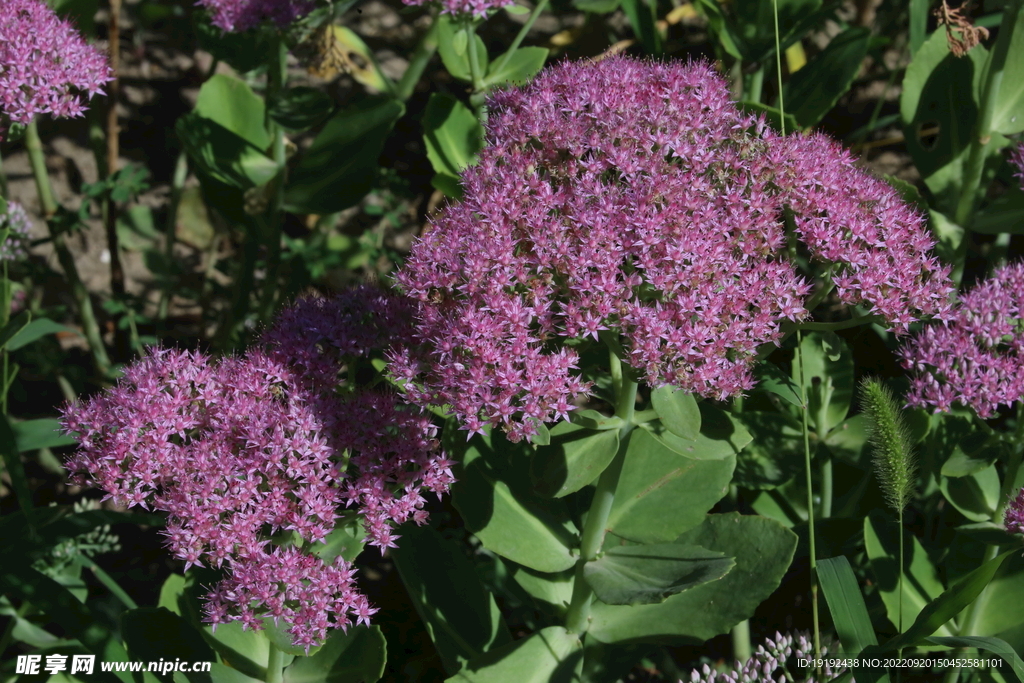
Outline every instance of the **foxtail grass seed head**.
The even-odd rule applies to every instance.
[[[895,511],[902,512],[906,507],[913,493],[914,473],[914,460],[910,438],[899,407],[891,392],[878,379],[870,378],[862,383],[863,410],[870,420],[870,441],[874,450],[873,462],[879,482],[887,501]]]

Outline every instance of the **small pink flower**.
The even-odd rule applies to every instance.
[[[1007,530],[1012,533],[1020,534],[1024,534],[1024,489],[1021,490],[1007,508],[1004,519],[1004,523]]]
[[[211,13],[213,25],[227,32],[244,32],[269,21],[279,27],[284,28],[310,13],[316,6],[315,0],[197,0],[197,4],[203,6]]]

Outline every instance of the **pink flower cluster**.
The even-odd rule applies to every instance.
[[[1010,502],[1004,517],[1004,522],[1006,529],[1012,533],[1020,534],[1024,534],[1024,489],[1021,489],[1014,500]]]
[[[489,11],[500,9],[515,4],[513,0],[402,0],[408,6],[422,6],[428,4],[437,4],[440,8],[441,12],[456,17],[467,17],[481,18],[485,17]]]
[[[352,339],[346,339],[346,329],[328,329],[339,318],[326,314],[322,328],[275,328],[263,349],[217,361],[198,353],[158,349],[128,368],[117,386],[103,394],[64,409],[64,430],[79,435],[80,449],[67,464],[77,484],[99,486],[118,503],[168,512],[166,533],[171,551],[187,565],[224,566],[230,574],[208,597],[207,616],[214,624],[235,620],[258,630],[264,617],[285,620],[296,644],[310,646],[323,642],[328,629],[366,621],[374,610],[354,586],[354,568],[340,557],[329,564],[309,552],[309,546],[328,537],[344,506],[357,508],[373,545],[393,547],[392,525],[411,520],[425,522],[423,487],[442,495],[452,482],[451,462],[436,451],[435,428],[419,410],[400,403],[393,393],[350,387],[340,391],[323,376],[311,381],[309,366],[287,363],[287,351],[302,345],[339,343],[349,360],[375,350],[358,346],[359,339],[385,346],[385,338],[368,336],[354,325]],[[285,314],[282,321],[317,320],[310,310],[358,309],[359,290],[326,303],[306,298]],[[291,545],[275,545],[270,536],[289,531],[299,540]],[[379,298],[362,307],[365,311],[387,304]]]
[[[1016,169],[1015,176],[1021,183],[1022,189],[1024,189],[1024,143],[1020,143],[1010,151],[1010,161]]]
[[[1024,263],[1017,263],[997,269],[991,278],[980,283],[962,297],[961,304],[947,324],[926,327],[900,351],[903,365],[914,373],[907,399],[909,405],[921,407],[932,406],[939,411],[947,411],[956,403],[973,408],[981,418],[993,417],[1001,405],[1008,406],[1024,398],[1024,375],[1020,372],[1024,359]]]
[[[197,0],[197,4],[206,8],[212,15],[211,23],[226,32],[242,32],[255,28],[263,23],[270,22],[281,28],[286,27],[311,12],[316,6],[315,0]]]
[[[60,18],[41,0],[4,0],[0,5],[0,140],[6,129],[5,121],[27,124],[38,114],[48,113],[58,117],[81,117],[91,96],[103,92],[102,88],[111,78],[111,72],[106,58],[102,52],[85,42],[70,23]]]
[[[31,222],[24,208],[16,202],[8,201],[5,212],[0,213],[0,231],[8,229],[7,237],[0,245],[0,262],[18,260],[27,257],[30,238]]]
[[[920,216],[900,201],[894,189],[853,167],[851,157],[823,136],[780,138],[761,120],[742,114],[730,100],[725,82],[708,65],[644,62],[617,56],[598,62],[565,63],[549,69],[527,86],[498,93],[488,103],[487,143],[476,165],[463,172],[464,201],[449,207],[419,240],[397,281],[419,303],[417,343],[395,352],[393,371],[407,381],[412,401],[450,406],[466,428],[478,432],[486,425],[502,426],[514,441],[534,434],[535,422],[565,415],[590,386],[579,378],[577,353],[557,340],[594,337],[606,329],[622,336],[628,362],[653,386],[668,384],[708,397],[724,398],[752,388],[751,366],[761,343],[779,341],[781,322],[805,319],[804,299],[811,290],[786,255],[785,209],[795,215],[795,230],[814,258],[832,264],[837,292],[844,301],[868,306],[901,330],[920,315],[945,314],[952,289],[947,272],[927,252],[933,245]]]

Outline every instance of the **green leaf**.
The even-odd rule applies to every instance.
[[[23,519],[27,525],[26,532],[35,538],[37,531],[35,527],[36,521],[33,505],[32,492],[17,445],[15,434],[12,429],[6,415],[0,413],[0,455],[18,502]],[[5,523],[8,518],[2,518]],[[15,540],[8,536],[11,541]]]
[[[792,418],[783,414],[754,411],[748,411],[732,416],[740,422],[753,437],[752,442],[738,454],[733,483],[744,488],[765,490],[775,488],[787,482],[804,470],[804,460],[802,431]]]
[[[1024,191],[1015,187],[1011,187],[1002,195],[987,203],[976,215],[971,225],[973,231],[985,234],[997,234],[1005,232],[1013,234],[1024,234]]]
[[[661,52],[661,36],[655,24],[656,16],[656,0],[620,0],[620,5],[640,43],[648,54],[657,54]]]
[[[612,547],[600,557],[584,565],[584,577],[600,600],[611,605],[628,605],[661,603],[670,596],[725,576],[735,564],[734,559],[719,552],[692,545],[670,544],[651,544],[653,545]]]
[[[613,12],[619,8],[620,4],[620,0],[572,0],[572,5],[577,9],[584,12],[599,14],[605,14]]]
[[[18,334],[23,329],[28,325],[31,319],[31,312],[26,310],[21,312],[16,316],[10,319],[0,332],[0,349],[5,348],[10,340]]]
[[[503,54],[494,60],[484,80],[484,84],[489,87],[502,87],[508,84],[517,85],[525,84],[537,73],[542,69],[549,55],[549,50],[542,47],[533,46],[518,48],[505,63]],[[501,70],[497,71],[494,67],[503,63]]]
[[[302,86],[287,89],[276,94],[269,102],[269,116],[277,123],[285,129],[292,132],[301,132],[314,127],[324,122],[335,111],[335,101],[321,89]]]
[[[404,114],[404,106],[397,100],[384,96],[374,96],[337,112],[324,126],[289,177],[285,193],[285,207],[289,212],[324,214],[336,212],[355,205],[374,187],[378,170],[378,160],[385,141],[394,124]]]
[[[952,455],[942,465],[941,474],[946,477],[962,477],[974,474],[990,467],[1005,451],[1005,444],[997,437],[989,437],[983,434],[975,434],[962,441],[954,450]]]
[[[865,547],[889,620],[894,626],[899,624],[899,537],[897,522],[879,510],[873,510],[864,520]],[[942,593],[943,587],[937,570],[929,559],[926,551],[914,535],[906,530],[903,535],[904,548],[903,621],[904,627],[916,619],[924,607]],[[951,635],[950,631],[943,626],[941,635]]]
[[[309,657],[300,657],[283,671],[283,683],[373,683],[383,677],[386,661],[386,640],[379,626],[358,626],[345,633],[337,629],[315,654]]]
[[[1019,607],[1019,597],[1024,591],[1024,557],[1019,553],[1014,553],[1004,562],[977,601],[973,634],[981,636],[994,636],[1024,625],[1024,613]],[[1020,537],[1009,535],[1001,524],[988,532],[994,537],[989,540],[999,543],[1010,543],[1019,546]],[[958,527],[957,531],[964,532],[964,527]]]
[[[923,608],[912,626],[903,633],[884,644],[884,649],[889,651],[916,645],[921,641],[935,633],[975,600],[989,583],[1005,559],[1018,550],[1010,550],[983,564],[974,571],[958,580],[947,590]]]
[[[1017,14],[1013,16],[1005,15],[999,30],[998,44],[994,50],[994,57],[1005,53],[1002,78],[992,114],[992,130],[1003,135],[1013,135],[1024,131],[1024,6],[1017,5]],[[1015,6],[1008,4],[1007,8]],[[1003,48],[1006,52],[1000,53]]]
[[[141,607],[121,614],[121,626],[129,656],[136,661],[172,661],[176,658],[186,661],[214,661],[214,653],[200,633],[179,616],[163,607]],[[190,672],[182,674],[192,683],[212,683],[209,672]],[[153,672],[154,677],[165,683],[171,683],[174,676],[170,673]]]
[[[800,126],[793,114],[787,111],[784,115],[780,109],[758,102],[742,101],[738,103],[741,110],[747,113],[757,116],[763,115],[770,126],[776,131],[781,132],[783,119],[785,121],[785,131],[788,133],[799,130]]]
[[[81,33],[91,37],[95,37],[95,16],[99,8],[99,0],[52,0],[51,5],[57,14],[70,20]]]
[[[570,421],[575,424],[588,429],[597,430],[601,430],[620,429],[624,423],[622,419],[616,416],[607,416],[595,410],[587,409],[575,410],[570,413]]]
[[[852,569],[846,557],[841,556],[820,560],[817,564],[817,575],[844,652],[848,655],[855,656],[862,652],[867,646],[878,644],[862,593]]]
[[[573,568],[557,573],[543,573],[524,567],[518,566],[513,569],[512,574],[517,583],[534,599],[538,606],[560,618],[564,616],[571,601],[575,572]]]
[[[469,108],[451,96],[438,93],[432,93],[424,113],[422,123],[427,154],[436,173],[458,178],[463,170],[476,162],[476,155],[483,144],[483,128]]]
[[[55,322],[47,318],[39,318],[27,324],[8,341],[6,347],[8,351],[15,351],[49,334],[55,334],[59,332],[71,332],[77,334],[77,331],[73,329]]]
[[[735,466],[735,455],[719,460],[701,460],[681,455],[663,444],[645,429],[635,429],[630,435],[624,463],[606,528],[617,535],[639,543],[670,542],[683,532],[701,523],[709,509],[725,495]]]
[[[514,4],[504,7],[505,11],[512,15],[525,15],[530,13],[530,9],[521,5]]]
[[[975,648],[990,652],[1003,658],[1011,668],[1018,681],[1024,683],[1024,663],[1010,645],[1001,639],[990,637],[966,636],[958,637],[930,637],[925,640],[929,642],[953,648]]]
[[[792,75],[785,87],[785,102],[791,106],[790,111],[802,128],[810,128],[818,123],[850,88],[861,67],[871,40],[871,31],[860,26],[850,28],[833,38],[825,48],[805,66]]]
[[[582,644],[576,634],[568,633],[562,626],[549,626],[524,639],[507,644],[475,659],[456,675],[448,679],[447,683],[507,683],[512,680],[518,683],[569,683],[578,680],[578,672],[582,664]]]
[[[258,148],[218,123],[191,112],[178,119],[176,131],[192,162],[198,169],[220,182],[241,189],[264,185],[278,173],[278,165]]]
[[[468,51],[468,35],[463,31],[455,26],[448,15],[443,14],[438,17],[438,52],[446,69],[453,78],[467,82],[472,80]],[[480,36],[476,34],[477,53],[481,58],[481,69],[485,71],[488,67],[486,46]],[[461,50],[456,49],[461,43]],[[457,38],[460,34],[463,38]]]
[[[1000,489],[999,477],[994,465],[984,469],[958,478],[944,477],[940,478],[940,489],[947,501],[966,517],[972,521],[979,522],[989,520],[995,512],[999,497]]]
[[[195,114],[218,124],[246,141],[261,151],[266,151],[271,143],[271,138],[265,127],[265,104],[243,80],[223,74],[215,74],[204,83],[200,89],[195,109]]]
[[[701,415],[697,402],[691,393],[685,392],[668,385],[665,385],[651,391],[651,398],[652,406],[658,414],[663,425],[672,433],[685,439],[694,440],[699,436],[701,425]]]
[[[613,430],[595,431],[567,422],[562,422],[550,430],[550,445],[538,447],[531,459],[531,472],[536,484],[536,489],[541,495],[559,498],[575,492],[594,481],[611,462],[617,453],[619,441],[618,432]]]
[[[32,420],[28,420],[11,425],[18,451],[23,452],[37,450],[41,448],[54,448],[76,444],[75,438],[60,433],[60,422],[54,418],[40,418]]]
[[[521,465],[528,456],[528,447],[508,443],[499,433],[487,437],[475,436],[467,450],[461,473],[457,473],[457,483],[452,487],[453,503],[460,513],[468,529],[479,538],[486,548],[506,558],[542,572],[559,572],[575,565],[575,557],[569,550],[578,544],[566,508],[561,501],[540,499],[533,494],[528,470]]]
[[[706,402],[701,402],[699,406],[701,414],[701,433],[696,440],[685,439],[670,433],[658,419],[641,425],[647,430],[663,445],[684,456],[701,460],[723,460],[738,453],[751,442],[752,437],[736,417]]]
[[[186,577],[180,574],[170,574],[161,587],[160,593],[157,606],[164,608],[173,613],[181,617],[181,611],[179,605],[179,600],[186,587]]]
[[[356,521],[344,522],[339,522],[322,543],[315,544],[309,549],[326,563],[333,562],[337,557],[341,557],[348,562],[353,563],[364,547],[366,534],[362,525]]]
[[[809,413],[818,434],[828,434],[832,428],[846,419],[852,401],[854,389],[854,369],[852,355],[844,341],[833,333],[810,332],[804,336],[800,346],[800,356],[802,364],[803,391],[808,400]]]
[[[466,662],[510,641],[510,636],[492,595],[484,586],[462,549],[445,540],[431,528],[406,525],[401,530],[401,546],[391,551],[403,582],[414,605],[434,643],[446,671],[450,676],[460,670]]]
[[[766,518],[729,513],[720,515],[707,515],[703,523],[676,539],[676,543],[697,545],[735,558],[736,566],[722,578],[677,594],[656,605],[618,606],[598,602],[593,605],[590,634],[606,643],[629,642],[650,642],[699,645],[710,638],[727,632],[739,622],[752,616],[757,606],[775,591],[789,566],[796,547],[798,537],[780,524]]]

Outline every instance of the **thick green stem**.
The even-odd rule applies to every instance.
[[[414,52],[410,58],[409,64],[396,87],[396,96],[404,102],[410,98],[425,69],[438,47],[438,31],[439,23],[435,12],[431,25],[421,38]]]
[[[480,58],[477,52],[475,22],[467,21],[464,26],[468,36],[466,48],[468,52],[469,61],[473,90],[474,94],[482,93],[483,89],[483,74],[481,69]]]
[[[283,679],[283,663],[284,653],[268,638],[269,651],[268,656],[267,673],[265,683],[282,683]]]
[[[819,469],[821,477],[821,518],[826,519],[832,517],[833,497],[833,463],[831,458],[824,454]],[[822,434],[818,438],[825,438]]]
[[[818,607],[818,584],[817,579],[814,498],[814,493],[811,460],[808,400],[806,395],[801,350],[802,334],[798,333],[798,342],[795,350],[794,367],[798,374],[797,383],[801,388],[801,399],[803,406],[801,410],[804,447],[807,496],[807,506],[809,541],[810,582],[813,630],[813,640],[815,659],[821,658],[819,614]],[[820,670],[816,670],[818,681],[821,677]]]
[[[778,0],[774,0],[773,5],[775,44],[777,81],[780,118],[780,130],[782,135],[786,136],[784,98],[783,90],[782,67],[782,59],[779,28],[778,5]]]
[[[1022,0],[1009,0],[1004,11],[1004,22],[1000,29],[1000,35],[986,67],[976,128],[971,139],[971,145],[962,188],[955,214],[955,222],[963,228],[968,229],[980,199],[985,195],[980,185],[983,174],[985,161],[985,153],[992,136],[992,125],[994,112],[1000,93],[1006,61]]]
[[[58,211],[58,206],[54,198],[36,121],[27,125],[25,142],[43,214],[47,224],[58,259],[64,271],[77,306],[84,333],[92,354],[98,372],[105,377],[109,375],[110,363],[88,291],[80,277],[73,257],[68,247],[63,233],[55,233],[50,219]]]
[[[266,277],[258,309],[259,319],[263,321],[269,320],[276,305],[281,266],[281,243],[283,224],[283,213],[284,193],[287,175],[286,154],[284,131],[270,117],[268,112],[266,120],[267,126],[273,137],[272,155],[279,172],[273,182],[273,196],[269,210],[268,228],[266,237],[267,259]],[[283,39],[279,38],[276,47],[272,52],[268,66],[268,83],[267,96],[268,102],[276,94],[284,90],[287,80],[287,47]]]
[[[572,597],[566,616],[565,627],[570,633],[583,634],[588,630],[593,591],[585,579],[584,570],[587,563],[596,558],[603,544],[608,519],[614,502],[616,489],[629,440],[628,436],[634,425],[634,417],[637,383],[623,373],[621,361],[615,353],[610,352],[611,372],[616,388],[616,416],[622,419],[624,423],[620,431],[619,450],[614,459],[601,475],[584,524],[579,557],[576,565]]]
[[[735,625],[731,632],[731,637],[733,649],[733,655],[736,661],[742,665],[748,661],[752,655],[752,649],[750,635],[750,624],[749,620],[743,620]]]

